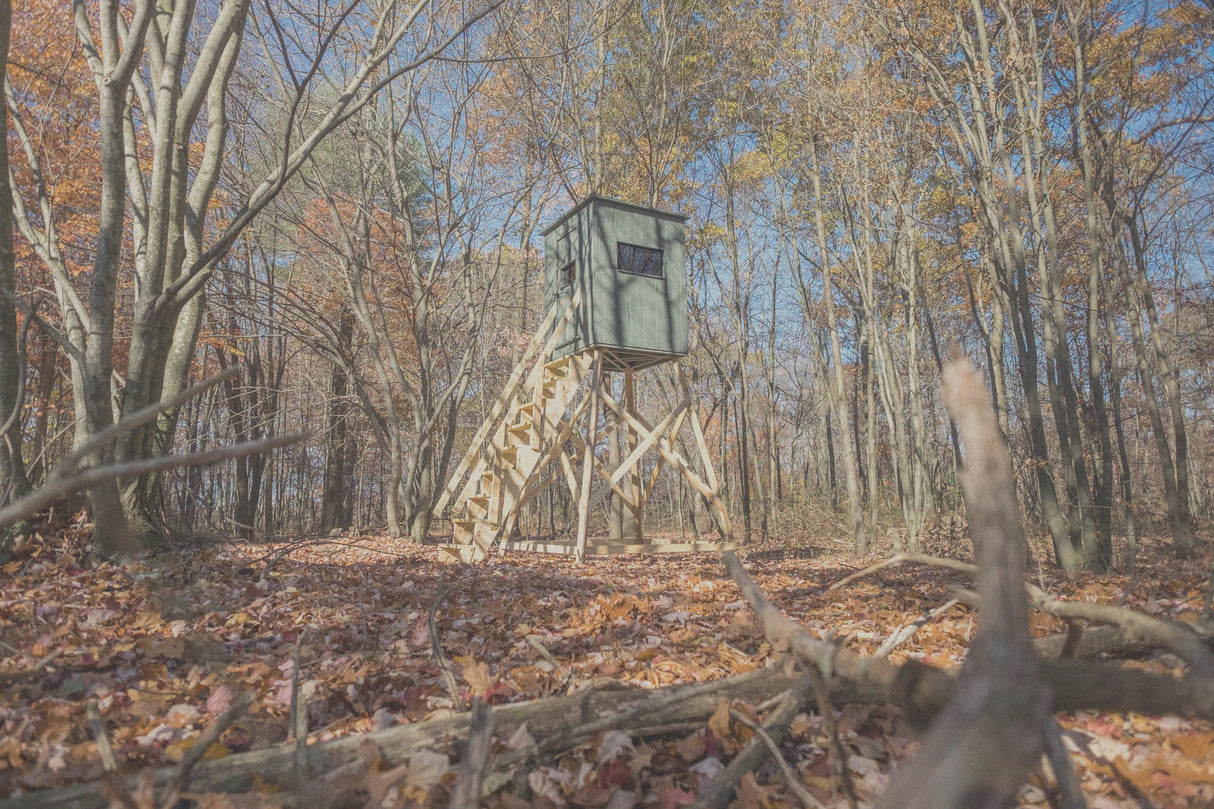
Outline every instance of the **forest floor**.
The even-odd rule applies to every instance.
[[[518,553],[470,567],[441,564],[436,551],[381,536],[354,536],[288,544],[213,543],[162,553],[135,564],[82,567],[83,526],[30,545],[0,572],[0,797],[100,779],[103,765],[86,716],[86,702],[96,702],[120,768],[132,772],[176,762],[241,692],[255,701],[205,754],[212,759],[285,741],[294,679],[306,703],[311,743],[421,720],[456,707],[432,654],[430,612],[464,699],[476,694],[496,705],[568,693],[608,679],[640,688],[718,679],[774,664],[772,650],[721,563],[714,555],[593,558],[581,566],[569,559]],[[528,801],[500,789],[482,803],[491,807],[684,807],[750,734],[744,725],[719,712],[703,729],[670,737],[635,739],[612,733],[530,772]],[[965,576],[940,569],[904,566],[886,569],[829,592],[827,587],[871,562],[805,547],[783,551],[759,548],[739,554],[754,577],[789,615],[820,635],[832,634],[855,651],[870,654],[894,631],[944,605]],[[1214,807],[1214,724],[1180,718],[1086,713],[1058,717],[1091,807]],[[1179,563],[1147,552],[1136,577],[1083,575],[1069,580],[1045,569],[1038,583],[1065,598],[1121,603],[1171,619],[1194,620],[1206,594],[1208,562]],[[844,706],[837,722],[860,803],[864,806],[916,747],[894,707],[868,704]],[[794,720],[782,752],[806,788],[827,806],[847,806],[831,773],[821,721],[809,710]],[[975,613],[958,603],[930,621],[889,656],[945,666],[960,664],[975,626]],[[442,758],[438,769],[416,762],[382,805],[443,805],[453,777]],[[799,805],[771,761],[742,782],[734,805],[749,809]],[[274,785],[260,782],[257,794],[213,800],[208,806],[279,806]],[[1021,806],[1047,806],[1051,780],[1043,776],[1020,792]],[[1126,665],[1176,672],[1177,658],[1155,654],[1126,661]],[[1033,619],[1036,636],[1064,632],[1062,623],[1038,613]]]

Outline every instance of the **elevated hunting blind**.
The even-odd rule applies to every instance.
[[[645,415],[637,405],[636,371],[683,357],[688,351],[687,284],[683,215],[591,195],[545,230],[545,317],[436,504],[433,515],[451,520],[452,539],[442,547],[451,558],[474,562],[495,548],[574,554],[717,551],[730,543],[732,530],[693,395],[676,361],[679,399],[672,403],[650,402]],[[676,471],[708,505],[722,542],[653,540],[644,536],[644,512],[664,467]],[[528,538],[521,534],[519,520],[525,506],[550,484],[563,480],[576,507],[577,533]],[[590,538],[592,512],[610,497],[613,514],[631,513],[630,537],[625,538],[622,518],[606,537]],[[679,447],[688,443],[695,448],[699,467],[681,454]],[[690,426],[690,443],[679,435],[684,426]]]
[[[545,230],[545,302],[548,309],[565,305],[580,291],[582,303],[556,340],[553,359],[596,348],[602,350],[607,371],[638,370],[688,354],[687,285],[684,216],[603,197],[591,195]]]

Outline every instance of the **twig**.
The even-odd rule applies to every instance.
[[[151,421],[165,411],[181,406],[193,398],[226,380],[238,375],[240,369],[234,366],[228,369],[203,380],[167,400],[148,405],[95,433],[91,438],[78,448],[67,454],[50,474],[50,479],[70,476],[75,474],[80,463],[106,445],[125,433],[132,431]]]
[[[525,638],[529,645],[534,649],[550,664],[556,669],[562,668],[561,666],[546,647],[542,644],[536,636],[528,634]]]
[[[1048,721],[1045,730],[1045,743],[1046,755],[1054,773],[1059,791],[1059,809],[1086,809],[1086,800],[1075,772],[1071,757],[1062,740],[1060,727],[1052,717]]]
[[[837,590],[857,580],[868,576],[887,568],[905,563],[926,565],[945,568],[973,575],[976,571],[976,566],[971,563],[940,557],[934,557],[922,554],[903,552],[883,560],[847,576],[829,586],[825,592]]]
[[[473,697],[470,723],[467,742],[459,765],[457,779],[448,805],[449,809],[477,809],[485,773],[488,767],[494,722],[493,708],[478,697]]]
[[[73,491],[90,488],[105,481],[136,476],[181,466],[204,466],[227,460],[267,451],[302,440],[307,436],[303,433],[270,438],[180,455],[163,456],[95,467],[82,470],[70,476],[51,479],[37,490],[17,500],[0,510],[0,527],[29,516],[63,496]]]
[[[854,784],[851,778],[848,762],[848,753],[839,736],[838,725],[826,680],[816,668],[810,667],[808,674],[813,685],[813,691],[816,701],[817,709],[830,745],[830,761],[841,790],[847,799],[849,809],[857,809],[858,802]]]
[[[778,765],[785,779],[786,784],[807,809],[826,809],[824,804],[817,800],[804,786],[779,749],[777,743],[760,724],[754,722],[742,712],[731,709],[731,717],[748,727],[767,748],[772,758]]]
[[[398,558],[399,554],[381,550],[358,542],[343,541],[325,537],[314,537],[290,542],[284,547],[266,554],[249,562],[250,566],[265,561],[261,577],[264,579],[268,570],[284,557],[295,551],[308,547],[322,545],[346,547],[350,547],[392,558]],[[369,536],[365,538],[369,542],[375,538]]]
[[[958,598],[953,598],[915,621],[905,625],[890,635],[873,654],[874,658],[885,658],[897,647],[911,638],[922,627],[945,613],[959,602]]]
[[[174,807],[180,798],[182,790],[188,785],[192,771],[208,750],[222,735],[227,729],[252,703],[252,699],[249,695],[241,693],[235,698],[229,708],[208,727],[191,747],[187,749],[180,763],[169,780],[166,800],[162,804],[166,807]]]
[[[115,772],[117,767],[109,737],[101,718],[97,702],[90,699],[86,704],[86,714],[93,737],[98,747],[98,752],[105,772]]]
[[[733,798],[739,783],[744,775],[757,769],[767,758],[771,750],[756,736],[750,739],[728,765],[717,774],[691,805],[691,809],[725,809]],[[801,707],[813,689],[813,680],[807,675],[798,680],[794,686],[786,692],[781,704],[761,725],[770,737],[782,738],[792,720],[801,711]],[[777,748],[774,755],[781,757]]]
[[[295,742],[294,755],[295,774],[300,784],[306,783],[310,776],[308,768],[307,745],[307,719],[306,700],[300,699],[299,684],[300,660],[304,634],[302,631],[297,639],[293,662],[291,681],[291,696],[289,712],[290,720],[290,734]]]
[[[446,585],[444,581],[440,581],[438,590],[435,596],[429,611],[427,620],[433,657],[440,669],[448,692],[457,710],[464,711],[466,707],[460,695],[459,687],[449,662],[442,648],[437,625],[436,615],[439,608],[446,596]]]
[[[64,653],[62,649],[54,651],[31,666],[27,668],[14,671],[0,671],[0,683],[15,682],[32,677],[39,676],[46,667]],[[4,644],[15,653],[20,653],[16,648]]]

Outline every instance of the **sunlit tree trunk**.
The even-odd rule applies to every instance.
[[[826,326],[830,349],[831,376],[827,386],[832,400],[832,409],[844,473],[854,546],[858,553],[866,552],[868,547],[858,465],[858,455],[853,433],[849,426],[846,384],[834,296],[834,286],[831,253],[827,239],[823,210],[825,203],[822,193],[821,170],[818,153],[819,143],[816,137],[811,141],[809,153],[811,180],[815,203],[814,208],[815,228],[821,265],[823,286],[822,303],[826,317]]]
[[[1113,468],[1114,461],[1110,429],[1110,422],[1103,381],[1102,347],[1104,330],[1101,301],[1101,288],[1106,284],[1097,184],[1108,181],[1106,177],[1097,177],[1097,170],[1092,159],[1088,122],[1088,83],[1087,53],[1089,30],[1076,16],[1070,15],[1070,28],[1075,60],[1075,100],[1074,123],[1079,161],[1084,180],[1085,223],[1089,254],[1086,329],[1088,372],[1088,388],[1094,414],[1090,430],[1097,436],[1100,466],[1096,473],[1093,502],[1096,533],[1096,549],[1102,569],[1108,569],[1112,562]]]

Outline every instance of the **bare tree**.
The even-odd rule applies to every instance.
[[[11,297],[15,294],[15,277],[12,208],[6,203],[11,196],[9,160],[7,136],[8,128],[7,104],[0,104],[0,157],[0,417],[3,421],[0,430],[0,505],[27,494],[29,488],[22,452],[22,434],[20,414],[23,388],[23,358],[20,351],[16,313]],[[6,85],[7,67],[11,28],[11,5],[6,2],[0,10],[0,89]],[[6,558],[11,540],[11,531],[0,532],[0,560]]]
[[[186,385],[205,306],[205,293],[216,263],[337,125],[368,104],[380,88],[442,54],[477,22],[496,11],[503,0],[489,0],[460,15],[435,15],[425,0],[407,6],[392,2],[351,4],[331,9],[310,22],[267,4],[260,25],[271,33],[260,40],[275,46],[258,57],[277,66],[288,79],[283,106],[293,120],[319,77],[337,81],[338,92],[297,139],[294,125],[283,128],[264,176],[232,201],[221,226],[213,216],[212,203],[227,152],[229,85],[244,46],[252,7],[250,0],[227,0],[207,13],[188,0],[160,4],[139,0],[128,20],[117,2],[102,2],[94,15],[85,0],[73,4],[76,31],[95,79],[99,102],[101,212],[95,257],[85,290],[67,270],[58,247],[53,212],[42,186],[20,190],[14,197],[18,226],[52,273],[69,351],[79,423],[75,443],[82,445],[123,415],[172,395]],[[140,534],[157,530],[158,477],[146,476],[120,493],[114,481],[104,481],[89,490],[97,544],[105,553],[120,550],[132,543],[129,519]],[[172,444],[176,413],[167,411],[157,424],[126,434],[115,447],[100,447],[97,463],[147,458],[165,452]],[[118,290],[132,264],[135,284],[130,343],[120,392],[114,388],[115,331],[121,311]],[[16,128],[35,176],[38,161],[24,129]],[[335,49],[347,38],[358,38],[357,51],[336,58]]]

